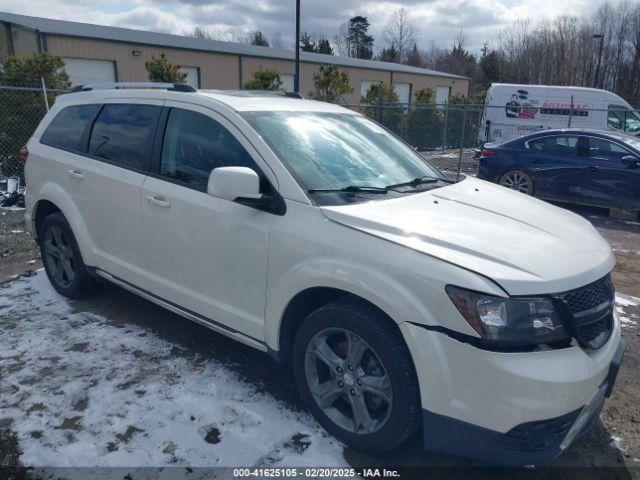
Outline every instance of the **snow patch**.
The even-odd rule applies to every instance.
[[[268,465],[279,466],[346,465],[340,443],[325,433],[308,414],[293,412],[267,394],[260,393],[222,365],[209,359],[181,357],[172,344],[161,339],[145,328],[135,325],[112,325],[105,318],[88,312],[77,312],[52,289],[41,269],[32,277],[18,279],[0,289],[0,419],[12,419],[23,452],[20,458],[24,465],[37,467],[236,466]]]
[[[638,326],[638,315],[627,313],[624,307],[633,307],[640,306],[640,298],[634,297],[630,295],[620,293],[616,293],[616,309],[620,322],[622,328],[628,328]]]

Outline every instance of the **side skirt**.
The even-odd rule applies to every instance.
[[[268,346],[262,342],[227,327],[203,316],[185,309],[171,302],[162,299],[150,293],[112,275],[99,269],[94,269],[94,273],[98,276],[166,309],[174,313],[190,320],[220,334],[224,335],[263,352],[268,352]]]

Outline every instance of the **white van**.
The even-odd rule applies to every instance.
[[[505,84],[492,84],[487,93],[482,124],[478,134],[480,142],[501,142],[542,130],[571,127],[618,131],[633,135],[640,135],[640,112],[634,111],[632,106],[616,94],[605,90],[581,87]]]

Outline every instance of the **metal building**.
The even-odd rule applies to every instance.
[[[261,67],[276,69],[280,73],[285,89],[293,91],[294,51],[160,33],[41,18],[0,12],[0,61],[7,55],[19,55],[48,51],[63,58],[73,84],[101,81],[148,81],[145,63],[163,52],[171,62],[179,65],[187,74],[187,82],[196,88],[215,89],[239,89]],[[469,78],[432,70],[391,63],[301,52],[300,92],[305,96],[313,87],[313,75],[322,64],[334,64],[347,73],[355,92],[345,96],[345,102],[356,105],[372,83],[384,82],[393,84],[402,103],[412,102],[412,92],[428,87],[435,91],[437,103],[444,103],[451,94],[468,95]]]

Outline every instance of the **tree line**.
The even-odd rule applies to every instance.
[[[640,107],[640,3],[624,0],[615,4],[605,1],[590,14],[583,16],[560,16],[553,20],[546,20],[535,24],[526,20],[517,22],[485,41],[481,51],[475,54],[469,50],[467,38],[462,30],[449,47],[434,43],[427,46],[419,45],[417,28],[408,9],[401,8],[392,13],[383,30],[381,39],[376,39],[370,32],[370,24],[366,16],[356,15],[341,24],[331,39],[322,32],[303,32],[300,39],[300,50],[324,54],[399,63],[471,77],[471,95],[480,100],[491,82],[600,87],[614,92]],[[254,45],[284,48],[279,33],[269,38],[260,31],[254,31],[239,40]],[[191,35],[212,38],[199,26]]]

